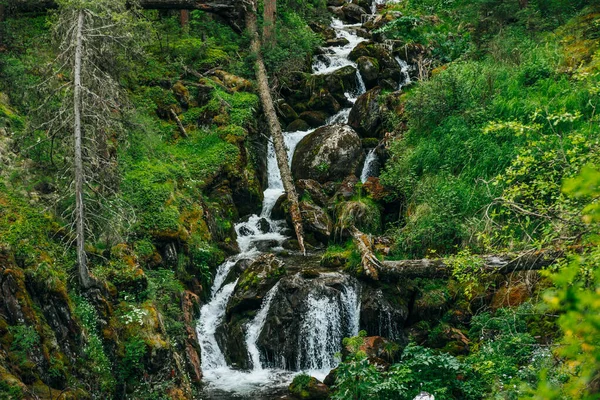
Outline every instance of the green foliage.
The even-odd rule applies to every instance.
[[[146,353],[146,344],[143,339],[137,336],[133,336],[124,343],[124,354],[120,362],[118,371],[119,377],[122,382],[128,382],[133,381],[140,376],[144,369],[144,365],[143,360]]]
[[[401,400],[411,400],[422,391],[426,391],[434,395],[436,399],[474,398],[464,392],[459,392],[463,386],[462,381],[457,379],[463,368],[458,360],[452,356],[419,346],[410,344],[405,349],[400,363],[394,365],[386,372],[380,372],[370,363],[364,352],[354,352],[337,368],[333,399],[386,399],[393,398]],[[345,343],[349,344],[357,338],[353,338]],[[461,397],[456,393],[462,393]]]
[[[75,303],[74,316],[80,320],[83,328],[86,333],[86,338],[83,349],[83,357],[77,360],[77,366],[79,371],[86,377],[86,381],[92,383],[92,390],[97,393],[110,394],[114,391],[116,382],[112,370],[112,363],[105,352],[102,339],[98,331],[98,315],[96,310],[92,304],[81,296],[71,293],[70,296]]]
[[[489,280],[491,273],[485,270],[485,263],[483,259],[476,255],[472,255],[470,251],[467,249],[459,252],[455,255],[448,258],[447,261],[452,270],[452,277],[458,281],[462,286],[466,298],[470,300],[474,298],[478,294],[485,293],[490,283]]]
[[[11,350],[19,357],[21,364],[27,361],[29,353],[35,348],[40,345],[40,337],[34,327],[23,325],[17,325],[15,326],[10,326],[9,331],[12,336]]]
[[[578,175],[564,183],[564,193],[586,201],[581,216],[590,229],[586,239],[590,246],[583,254],[571,254],[563,265],[555,272],[549,274],[555,286],[545,294],[545,299],[550,308],[561,313],[558,323],[564,335],[556,349],[556,353],[564,359],[564,367],[567,379],[559,383],[545,378],[554,371],[547,369],[542,373],[539,386],[531,397],[537,399],[558,399],[562,398],[591,399],[598,397],[589,384],[598,377],[600,353],[597,343],[600,343],[600,319],[596,311],[600,303],[600,251],[598,245],[600,217],[598,213],[598,197],[600,193],[600,173],[596,168],[588,166]]]

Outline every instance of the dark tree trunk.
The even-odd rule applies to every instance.
[[[139,6],[145,9],[191,10],[201,10],[220,15],[233,27],[240,32],[243,26],[243,12],[242,1],[238,0],[138,0]],[[56,4],[54,0],[12,0],[8,9],[9,11],[26,12],[39,11],[51,8],[55,8]]]

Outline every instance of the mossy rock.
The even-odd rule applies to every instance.
[[[296,376],[288,388],[289,393],[296,399],[307,400],[324,400],[329,398],[329,388],[318,380],[305,374]]]

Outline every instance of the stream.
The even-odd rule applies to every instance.
[[[345,277],[342,290],[334,290],[327,284],[327,280],[340,281],[341,273],[335,272],[323,273],[323,281],[311,281],[315,288],[309,288],[300,320],[298,350],[296,359],[291,360],[279,355],[276,360],[265,360],[257,344],[271,306],[279,291],[280,281],[271,288],[264,298],[260,309],[245,328],[245,342],[251,369],[246,371],[233,368],[227,364],[225,355],[217,340],[217,329],[225,318],[227,306],[239,278],[229,283],[225,283],[237,262],[256,259],[265,248],[264,243],[274,252],[283,250],[281,246],[291,233],[285,221],[271,220],[273,208],[284,190],[272,143],[268,143],[267,157],[268,186],[264,193],[263,207],[260,215],[253,215],[235,226],[240,254],[230,258],[220,265],[214,278],[210,300],[202,307],[197,327],[197,334],[201,349],[201,365],[206,386],[201,399],[225,399],[234,398],[257,399],[272,399],[285,392],[287,386],[299,371],[303,371],[322,380],[338,363],[335,354],[341,351],[341,342],[344,337],[358,335],[360,312],[360,287]],[[334,19],[332,25],[338,37],[346,38],[349,43],[345,46],[324,48],[325,54],[316,59],[313,66],[313,74],[326,74],[348,65],[357,66],[347,57],[358,43],[367,40],[355,34],[355,28],[361,25],[344,25],[339,19]],[[290,164],[297,144],[313,130],[284,133]],[[377,158],[373,149],[367,158],[361,177],[363,181],[374,174],[372,164]],[[357,69],[357,91],[345,94],[351,105],[365,90],[365,86]],[[346,108],[329,118],[327,124],[347,123],[351,108]],[[268,230],[263,226],[268,222]]]

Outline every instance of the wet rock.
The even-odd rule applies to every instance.
[[[326,40],[324,47],[341,47],[349,44],[349,40],[343,37]]]
[[[340,104],[335,98],[327,89],[321,89],[317,92],[313,93],[307,105],[312,110],[319,111],[323,111],[331,115],[337,113],[341,108]]]
[[[263,234],[271,232],[271,226],[269,222],[266,218],[262,218],[258,221],[257,225],[261,233],[263,233]]]
[[[367,30],[363,28],[357,28],[356,31],[357,36],[363,38],[367,39],[371,39],[372,36],[370,32]]]
[[[266,293],[285,272],[285,267],[283,262],[271,254],[263,254],[256,259],[241,275],[235,288],[227,307],[227,315],[229,318],[234,314],[239,314],[249,310],[255,310],[259,308],[263,298]]]
[[[328,116],[325,112],[319,111],[307,111],[300,114],[300,119],[304,120],[310,127],[315,128],[325,125],[327,120]]]
[[[362,17],[368,15],[368,12],[362,7],[356,4],[352,3],[348,3],[342,6],[342,10],[346,21],[351,22],[358,23],[362,22]]]
[[[274,220],[284,220],[286,219],[286,215],[288,214],[286,209],[287,197],[284,193],[277,200],[274,206],[271,214],[271,218]]]
[[[327,244],[333,228],[333,224],[330,217],[324,210],[317,206],[302,200],[299,205],[303,220],[303,225],[305,232],[312,233],[316,240],[322,243]]]
[[[311,129],[310,125],[305,121],[301,119],[297,119],[291,123],[286,127],[286,131],[289,132],[303,131],[307,131]]]
[[[337,368],[333,368],[324,379],[323,382],[326,385],[330,387],[334,385],[336,385],[335,384],[337,377],[337,373],[338,369]]]
[[[341,6],[328,6],[327,8],[330,13],[336,17],[340,19],[344,19],[345,17],[344,12]]]
[[[316,350],[308,345],[309,335],[317,335],[314,318],[324,311],[315,308],[327,306],[332,318],[338,318],[342,332],[326,329],[322,336],[312,339],[327,342],[331,348],[332,354],[341,350],[341,342],[344,337],[352,336],[356,334],[352,329],[352,319],[356,314],[352,304],[348,304],[348,298],[347,294],[349,290],[356,290],[357,281],[348,275],[335,272],[321,273],[316,277],[304,278],[301,274],[289,275],[280,280],[278,290],[273,300],[262,331],[257,342],[263,362],[263,366],[295,370],[299,369],[309,369],[313,360],[310,359],[311,352]],[[315,361],[319,368],[328,366]],[[333,323],[333,319],[326,319],[323,323]]]
[[[307,375],[298,375],[289,386],[288,390],[293,399],[302,400],[325,400],[329,398],[329,388],[324,384],[315,378]]]
[[[337,7],[341,7],[342,6],[349,1],[347,0],[327,0],[327,6]]]
[[[269,252],[274,248],[279,246],[279,242],[276,240],[262,240],[255,242],[255,246],[258,251],[263,252]]]
[[[290,123],[297,119],[298,119],[298,115],[294,109],[287,103],[283,101],[279,101],[276,107],[277,113],[282,120],[286,123]]]
[[[362,56],[357,59],[358,68],[367,89],[371,89],[376,86],[379,74],[379,65],[376,59],[372,57]]]
[[[217,328],[216,339],[220,346],[228,363],[232,364],[239,368],[246,369],[250,368],[245,341],[245,330],[247,324],[259,309],[266,294],[285,273],[285,267],[282,261],[271,254],[263,254],[256,259],[240,276],[227,306],[224,322]]]
[[[356,61],[362,57],[369,57],[374,59],[378,62],[379,71],[377,79],[377,84],[387,89],[396,90],[402,76],[401,68],[389,50],[385,47],[372,41],[366,41],[360,43],[353,49],[349,55],[349,59]]]
[[[381,88],[377,87],[359,96],[354,105],[349,115],[348,124],[362,137],[382,138],[384,133],[382,128],[383,117],[385,110],[385,106],[379,103],[378,98],[381,93]]]
[[[366,285],[363,289],[360,318],[360,327],[364,330],[371,336],[380,336],[398,342],[404,343],[406,340],[403,328],[408,316],[408,302],[410,293],[402,292],[396,287],[375,288]]]
[[[241,226],[239,229],[239,234],[242,236],[249,236],[253,234],[254,232],[249,227],[245,226]]]
[[[332,27],[322,24],[315,22],[309,22],[309,26],[313,32],[314,32],[321,35],[325,40],[329,40],[334,39],[336,38],[336,34],[334,29]]]
[[[311,75],[306,83],[311,93],[322,88],[326,88],[336,99],[341,105],[347,104],[347,98],[345,97],[345,93],[350,92],[354,92],[357,88],[356,68],[350,65],[338,69],[329,74],[317,75]]]
[[[320,128],[303,138],[297,146],[293,157],[292,168],[293,175],[297,179],[312,179],[320,183],[331,181],[340,181],[349,175],[358,173],[365,156],[359,136],[350,126],[337,124]]]
[[[299,179],[296,183],[298,194],[301,198],[306,195],[318,206],[323,207],[327,205],[328,201],[328,197],[323,190],[322,186],[316,181],[311,179]]]

